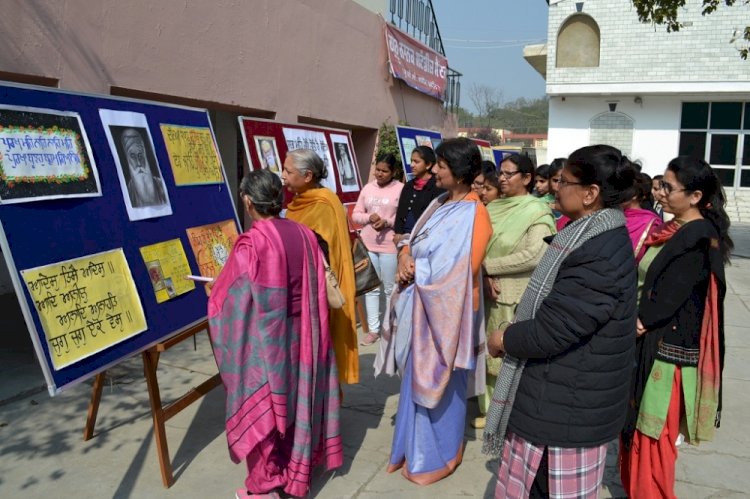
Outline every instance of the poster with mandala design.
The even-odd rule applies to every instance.
[[[233,246],[239,236],[235,221],[230,219],[221,222],[185,229],[201,276],[215,278],[226,263]]]

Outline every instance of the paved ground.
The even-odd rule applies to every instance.
[[[234,489],[242,484],[245,469],[229,460],[223,430],[223,391],[218,388],[166,424],[176,483],[168,490],[162,487],[153,439],[148,399],[139,358],[127,360],[111,370],[102,400],[96,437],[85,443],[81,438],[91,384],[85,383],[51,399],[46,393],[40,371],[23,342],[0,350],[0,466],[0,497],[21,497],[32,498],[65,497],[211,498],[232,497]],[[334,473],[316,472],[312,495],[319,497],[490,497],[498,461],[489,461],[479,452],[481,435],[467,426],[465,460],[454,475],[430,487],[417,487],[396,474],[385,473],[398,397],[398,379],[373,378],[371,367],[376,347],[361,349],[361,384],[346,388],[342,420],[345,449],[345,465]],[[728,271],[729,288],[726,303],[726,333],[725,408],[721,426],[715,441],[697,448],[683,446],[677,466],[677,493],[680,498],[746,497],[750,488],[750,438],[746,423],[750,408],[750,365],[745,361],[750,355],[750,261],[738,256]],[[205,335],[200,335],[194,350],[192,342],[187,342],[163,355],[159,369],[163,400],[171,400],[217,371]],[[622,497],[614,463],[616,445],[612,444],[602,497]],[[735,227],[736,254],[750,257],[750,225]],[[24,325],[6,321],[5,332]]]

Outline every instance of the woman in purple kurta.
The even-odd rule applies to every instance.
[[[293,496],[304,496],[309,491],[312,467],[322,461],[328,470],[340,466],[343,460],[339,423],[338,376],[329,332],[325,277],[321,254],[314,233],[305,227],[292,221],[276,218],[281,208],[282,186],[277,176],[265,170],[250,172],[240,185],[243,203],[253,222],[250,229],[239,237],[228,260],[211,291],[208,308],[211,341],[219,370],[227,392],[226,411],[226,430],[230,455],[234,462],[247,461],[248,474],[244,488],[237,491],[237,498],[272,493],[278,488]]]

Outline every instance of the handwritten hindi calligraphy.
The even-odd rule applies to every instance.
[[[195,127],[160,124],[173,172],[176,185],[214,184],[223,182],[220,160],[218,155],[210,129],[203,127]]]
[[[86,137],[78,114],[37,110],[33,108],[18,108],[10,106],[0,106],[0,202],[9,203],[71,196],[99,196],[100,192],[98,177]]]
[[[330,150],[325,134],[323,132],[304,129],[284,127],[283,131],[288,151],[299,149],[309,149],[315,151],[322,159],[328,173],[327,177],[321,180],[321,185],[328,188],[335,193],[337,192],[335,176],[333,169],[333,165]]]
[[[238,237],[238,233],[236,223],[230,219],[218,223],[185,229],[199,269],[201,276],[216,278],[225,264]]]
[[[141,255],[148,270],[149,276],[155,292],[157,303],[162,303],[175,297],[195,289],[194,281],[186,280],[184,276],[192,274],[182,243],[179,238],[139,248]]]
[[[68,366],[146,330],[147,326],[141,303],[122,248],[101,253],[21,271],[22,276],[36,309],[46,337],[50,357],[55,371]]]

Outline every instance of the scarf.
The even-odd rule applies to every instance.
[[[417,191],[421,191],[426,185],[432,177],[430,176],[425,176],[421,178],[414,178],[413,183],[414,189]]]
[[[652,211],[639,208],[625,208],[624,213],[626,220],[626,225],[631,239],[636,260],[636,264],[641,260],[647,248],[646,242],[647,238],[652,231],[662,223],[661,219]]]
[[[541,303],[550,292],[553,286],[561,264],[569,254],[577,249],[590,239],[605,232],[625,225],[625,219],[622,211],[615,209],[602,209],[590,215],[571,222],[555,236],[532,275],[516,311],[515,322],[533,319]],[[496,384],[491,404],[486,419],[486,425],[483,437],[483,453],[497,456],[501,455],[515,397],[527,359],[520,359],[506,353]]]
[[[486,207],[490,216],[493,232],[486,250],[486,256],[504,256],[510,254],[524,235],[533,224],[540,223],[548,226],[555,233],[555,225],[549,206],[539,199],[531,195],[524,195],[497,199],[489,203]]]

